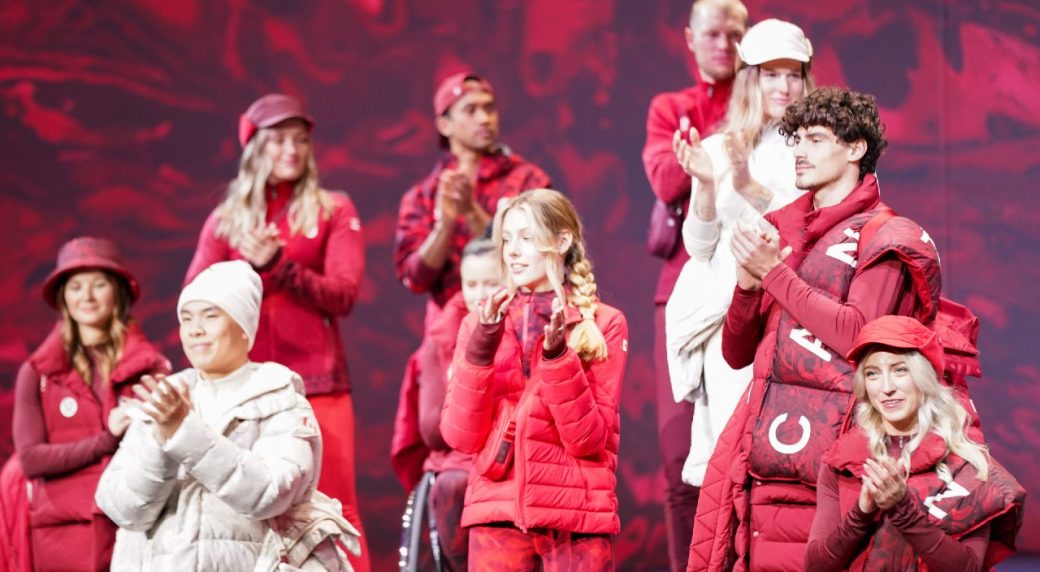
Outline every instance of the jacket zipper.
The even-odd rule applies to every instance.
[[[524,512],[524,500],[526,484],[526,465],[524,453],[526,423],[528,415],[526,411],[528,395],[525,378],[525,388],[514,413],[516,420],[514,440],[514,475],[517,487],[516,504],[516,515],[515,524],[524,534],[528,531]]]
[[[528,388],[529,376],[524,375],[524,388],[514,414],[516,418],[514,441],[514,461],[515,477],[517,485],[516,516],[516,525],[522,532],[527,533],[526,519],[524,513],[524,498],[526,475],[526,464],[523,450],[527,416],[525,409],[528,401]],[[523,321],[522,342],[520,354],[520,371],[523,372],[523,360],[527,345],[528,331],[528,321],[531,305],[529,298],[524,308]],[[533,373],[534,364],[530,363],[530,367]]]

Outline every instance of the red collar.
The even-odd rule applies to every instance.
[[[869,449],[869,443],[865,432],[858,426],[851,431],[842,436],[825,455],[823,459],[825,463],[839,471],[846,471],[858,478],[863,475],[863,463],[873,456]],[[911,454],[910,474],[917,474],[932,470],[938,462],[951,455],[948,451],[945,441],[935,433],[929,433],[924,438],[919,446]]]
[[[872,174],[868,174],[855,189],[838,204],[818,209],[813,209],[813,193],[805,193],[785,208],[775,212],[771,218],[781,235],[781,246],[792,246],[793,252],[784,262],[793,268],[797,268],[804,257],[821,237],[838,224],[857,214],[871,210],[880,204],[880,195],[876,177]]]

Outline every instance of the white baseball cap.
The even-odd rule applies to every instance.
[[[775,19],[766,19],[748,29],[742,40],[737,45],[737,50],[741,61],[748,65],[757,65],[767,62],[782,59],[791,59],[805,63],[810,62],[813,52],[811,43],[807,38],[801,28],[791,23]]]

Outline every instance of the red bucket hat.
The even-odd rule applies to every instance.
[[[313,128],[314,122],[311,116],[307,114],[301,102],[297,99],[288,95],[275,93],[266,95],[252,103],[246,111],[240,116],[238,133],[240,145],[244,148],[259,129],[271,127],[288,119],[300,119],[306,122],[309,128]]]
[[[936,333],[915,319],[906,316],[886,315],[869,322],[861,329],[854,342],[853,348],[846,354],[846,358],[855,364],[869,346],[878,345],[902,349],[913,349],[918,351],[933,365],[940,380],[944,370],[944,351]]]
[[[42,294],[46,302],[53,308],[57,308],[57,290],[62,281],[75,272],[93,269],[100,269],[111,273],[125,280],[133,303],[139,296],[139,282],[125,267],[121,256],[116,246],[109,240],[93,237],[77,237],[64,244],[59,251],[56,268],[50,273],[43,285]]]
[[[484,91],[494,96],[494,91],[490,83],[482,77],[470,72],[461,72],[448,77],[441,82],[434,95],[433,104],[435,116],[441,116],[455,103],[467,93],[475,91]],[[476,86],[466,86],[467,81],[477,82]]]

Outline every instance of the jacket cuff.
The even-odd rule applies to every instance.
[[[184,419],[178,429],[162,446],[163,451],[180,463],[190,466],[194,465],[205,453],[209,449],[212,436],[207,434],[206,428],[208,427],[198,414],[192,410]]]
[[[466,358],[469,363],[478,366],[491,366],[496,352],[504,331],[504,319],[498,322],[489,324],[477,323],[467,345],[466,352]]]
[[[773,284],[779,282],[781,283],[787,280],[793,275],[797,277],[794,270],[782,262],[771,270],[763,277],[761,290],[771,291],[770,293],[777,297],[772,291]]]
[[[549,403],[558,404],[567,402],[576,398],[584,388],[585,384],[576,380],[576,374],[582,370],[581,362],[576,353],[569,351],[565,351],[554,360],[545,360],[541,369],[542,396]]]
[[[410,289],[419,288],[423,290],[429,290],[435,284],[442,274],[442,270],[433,268],[425,264],[417,252],[414,252],[406,261],[401,279],[405,286]]]
[[[542,358],[546,361],[551,361],[560,358],[565,352],[567,348],[565,337],[561,337],[560,342],[553,347],[548,349],[542,347]]]
[[[122,437],[113,435],[109,430],[106,424],[103,434],[102,443],[103,454],[110,455],[115,453],[119,446],[122,439]]]
[[[901,500],[889,511],[889,517],[894,525],[898,528],[903,529],[913,525],[923,516],[923,512],[919,510],[910,493],[908,490]]]

